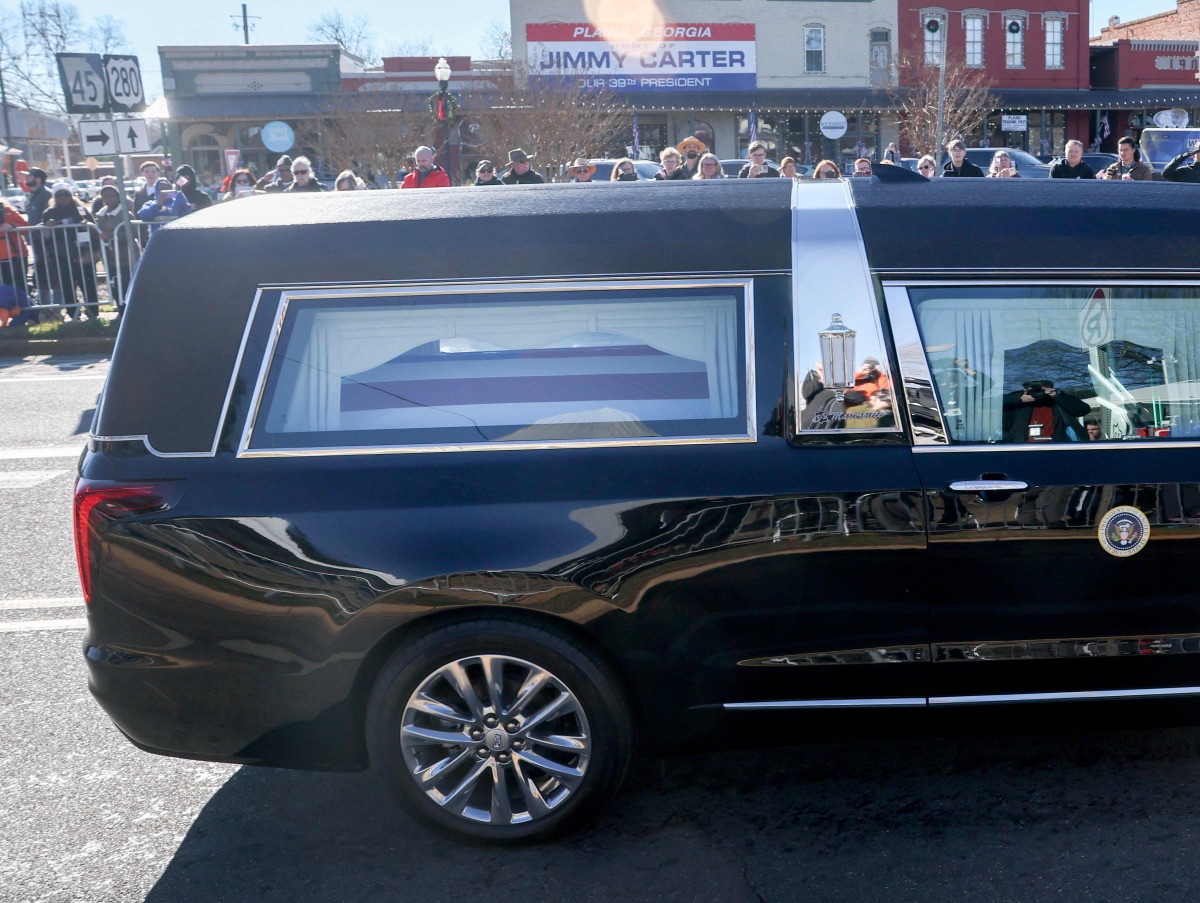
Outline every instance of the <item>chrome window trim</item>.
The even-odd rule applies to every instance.
[[[994,694],[970,696],[952,696],[930,697],[929,702],[930,707],[941,706],[1010,703],[1050,702],[1101,700],[1133,698],[1165,698],[1185,696],[1200,696],[1200,686],[1170,687],[1127,689],[1009,694]]]
[[[849,181],[840,179],[828,181],[795,180],[792,193],[792,342],[793,390],[797,405],[802,397],[803,380],[810,368],[803,362],[800,337],[801,312],[812,298],[839,298],[839,309],[868,310],[881,344],[880,355],[889,358],[888,375],[894,374],[888,349],[888,335],[880,316],[875,280],[870,267]],[[891,427],[816,429],[801,429],[797,408],[793,425],[795,437],[893,435],[903,431],[900,419]],[[823,216],[822,227],[813,231],[804,217]],[[843,306],[841,299],[850,299]]]
[[[799,709],[883,708],[912,707],[927,707],[926,697],[898,697],[892,698],[825,699],[724,703],[721,707],[728,711],[761,711]]]
[[[936,397],[936,389],[920,339],[913,309],[907,292],[911,288],[1064,287],[1096,287],[1096,278],[1041,280],[1026,278],[1007,280],[992,279],[976,280],[923,278],[910,280],[897,279],[890,275],[881,281],[899,365],[900,385],[906,389],[903,393],[906,412],[912,424],[907,391],[910,374],[914,379],[926,381]],[[999,450],[1022,453],[1086,451],[1095,454],[1106,450],[1200,448],[1200,440],[1155,442],[1131,441],[1108,441],[1092,443],[1047,443],[1034,445],[1007,443],[990,443],[950,444],[947,438],[939,397],[936,415],[940,425],[940,435],[933,437],[914,434],[913,454],[966,453],[993,452]],[[1120,272],[1122,278],[1105,287],[1133,288],[1138,286],[1161,288],[1181,287],[1200,288],[1200,279],[1168,279],[1158,278],[1138,279],[1125,270]],[[922,349],[919,359],[908,369],[903,361],[901,334]]]
[[[817,699],[722,703],[721,708],[727,711],[759,711],[815,709],[940,707],[1016,703],[1095,701],[1131,699],[1174,698],[1200,695],[1200,686],[1171,687],[1009,694],[993,694],[954,696],[861,698],[849,699]]]
[[[913,430],[913,443],[914,451],[930,448],[948,448],[947,433],[940,400],[920,337],[908,291],[909,284],[883,283],[884,298],[892,333],[892,345],[896,352],[899,380],[899,384],[904,390],[899,393],[893,392],[893,400],[898,393],[903,396],[905,418]],[[908,387],[922,383],[928,386],[936,401],[934,412],[937,424],[933,435],[916,432],[916,422],[908,394]],[[914,347],[917,353],[906,359],[905,349],[910,346]]]
[[[721,277],[600,279],[567,281],[559,279],[456,283],[408,283],[349,286],[342,284],[299,287],[263,287],[259,290],[280,290],[280,299],[272,324],[271,335],[251,394],[252,400],[235,454],[239,458],[263,458],[472,452],[524,451],[572,448],[749,443],[757,442],[753,276],[732,279]],[[690,288],[726,288],[739,290],[745,331],[745,357],[746,429],[744,433],[676,438],[641,438],[518,442],[337,446],[278,449],[250,449],[253,430],[261,411],[270,365],[279,343],[289,304],[294,300],[355,299],[381,297],[555,293],[586,291],[609,292],[684,291]],[[247,340],[252,319],[248,321],[242,344]]]

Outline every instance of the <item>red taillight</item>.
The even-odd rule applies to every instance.
[[[127,485],[98,484],[82,480],[76,482],[74,501],[74,530],[78,569],[85,602],[91,602],[92,584],[92,528],[100,519],[115,520],[131,515],[145,513],[166,507],[169,486],[161,484]]]

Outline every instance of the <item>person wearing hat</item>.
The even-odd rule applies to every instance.
[[[537,173],[531,169],[530,158],[521,148],[509,151],[508,158],[510,167],[508,173],[503,179],[504,184],[512,185],[523,184],[542,184],[545,180]]]
[[[686,178],[694,178],[699,174],[700,158],[707,152],[707,146],[695,136],[688,136],[676,146],[683,157],[683,164],[681,168],[684,172]]]
[[[40,224],[42,215],[52,201],[52,194],[46,186],[48,175],[45,170],[38,167],[31,167],[26,175],[25,184],[25,190],[28,194],[25,206],[25,216],[31,226]]]
[[[587,184],[592,184],[592,177],[598,168],[594,165],[590,164],[586,158],[581,157],[572,162],[570,170],[571,182]]]
[[[48,244],[52,246],[51,272],[53,281],[57,282],[56,288],[61,290],[68,315],[79,318],[80,312],[76,300],[75,289],[82,288],[89,316],[95,318],[98,314],[99,303],[92,243],[86,239],[93,226],[94,220],[90,212],[79,204],[69,183],[62,181],[52,187],[53,202],[42,217],[42,227],[63,227],[53,229]]]
[[[475,179],[473,183],[474,186],[492,186],[503,185],[500,179],[496,177],[494,164],[489,160],[484,159],[477,164],[475,171]]]
[[[292,172],[292,159],[289,155],[285,154],[278,158],[275,169],[265,174],[256,185],[257,189],[268,192],[279,192],[286,189],[294,179]]]
[[[125,200],[116,184],[116,180],[112,177],[112,183],[102,185],[93,213],[102,244],[109,294],[118,307],[118,313],[123,312],[125,296],[128,290],[133,264],[138,254],[137,243],[131,239],[130,226],[125,226],[126,215],[123,208]]]
[[[187,164],[182,164],[175,170],[176,176],[175,185],[186,197],[194,210],[206,209],[212,205],[212,199],[198,186],[198,179],[193,167]]]

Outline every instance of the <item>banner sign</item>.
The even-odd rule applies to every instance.
[[[583,88],[605,88],[619,93],[667,91],[754,90],[756,86],[755,25],[740,23],[667,23],[648,28],[617,25],[600,27],[587,24],[526,24],[530,80],[533,85],[552,86],[570,84]]]

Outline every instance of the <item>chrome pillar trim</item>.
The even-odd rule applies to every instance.
[[[1175,687],[1111,690],[988,695],[931,697],[928,701],[930,706],[943,706],[989,704],[1080,701],[1184,697],[1200,695],[1200,685],[1199,686]]]
[[[824,665],[850,665],[863,664],[920,663],[930,661],[930,646],[923,644],[919,644],[823,652],[814,652],[756,658],[739,661],[737,666],[748,667],[782,667]]]
[[[724,703],[722,708],[728,711],[760,711],[810,709],[819,709],[924,707],[928,704],[924,697],[900,697],[894,698],[829,699],[769,701],[759,702]]]
[[[913,429],[914,447],[936,447],[948,445],[947,433],[931,372],[905,286],[885,284],[884,297],[898,359],[900,383],[904,388],[903,398],[908,420]]]
[[[1135,656],[1194,654],[1200,653],[1200,634],[1081,638],[968,643],[933,643],[932,662],[963,662],[1130,657]]]
[[[871,354],[885,360],[888,348],[880,318],[875,282],[871,272],[849,185],[844,179],[803,183],[795,181],[792,196],[792,344],[794,391],[797,402],[795,429],[798,436],[830,435],[830,429],[801,429],[799,418],[805,376],[812,366],[817,333],[829,324],[831,313],[841,313],[858,334],[858,358]],[[872,427],[847,431],[856,434],[884,433],[893,434],[902,429],[898,421],[894,427]]]

